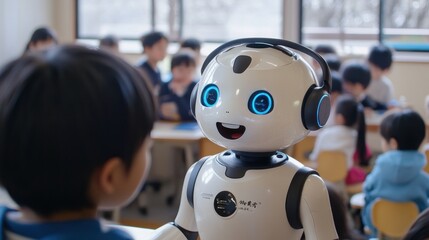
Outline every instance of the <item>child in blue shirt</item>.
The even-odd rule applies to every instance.
[[[158,98],[160,107],[160,119],[168,121],[195,121],[195,119],[191,113],[190,108],[190,100],[192,91],[196,83],[194,80],[194,75],[196,64],[194,57],[190,54],[185,52],[179,52],[172,57],[171,64],[172,79],[169,81],[161,85]]]
[[[153,98],[148,86],[137,70],[119,58],[105,52],[77,46],[62,46],[35,54],[29,54],[7,64],[0,71],[0,181],[12,198],[19,206],[18,211],[0,206],[0,239],[131,239],[130,235],[122,230],[104,225],[96,218],[98,208],[111,208],[126,204],[134,195],[141,185],[149,166],[146,156],[148,145],[148,137],[153,126],[156,116]]]
[[[396,112],[389,115],[382,121],[380,130],[383,138],[383,148],[387,151],[377,158],[374,168],[364,181],[365,205],[362,214],[364,225],[370,229],[375,236],[378,232],[372,224],[371,216],[372,206],[377,198],[381,198],[397,202],[414,201],[421,212],[428,207],[429,189],[429,175],[424,172],[422,168],[426,163],[425,156],[417,151],[425,136],[425,123],[419,114],[410,110],[406,110],[401,112]]]

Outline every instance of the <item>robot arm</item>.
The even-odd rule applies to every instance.
[[[313,174],[308,177],[304,185],[300,206],[300,215],[304,230],[306,239],[311,240],[329,240],[338,239],[330,205],[328,193],[325,185],[322,179],[318,176]]]
[[[197,239],[198,235],[195,217],[193,208],[190,204],[187,198],[188,185],[190,181],[193,177],[195,171],[193,171],[195,167],[199,165],[199,161],[190,168],[186,174],[182,190],[181,200],[179,209],[178,213],[174,222],[165,224],[156,230],[151,239],[156,240],[193,240]],[[191,184],[194,184],[195,181],[191,180]]]

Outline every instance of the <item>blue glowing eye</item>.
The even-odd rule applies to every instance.
[[[269,113],[272,111],[274,104],[272,96],[268,93],[268,92],[260,90],[262,91],[257,91],[253,93],[249,99],[248,103],[248,107],[251,112],[256,114],[259,115],[264,115]]]
[[[201,99],[201,103],[203,106],[210,107],[214,106],[217,102],[219,98],[220,93],[218,88],[217,86],[213,84],[208,84],[203,90]]]

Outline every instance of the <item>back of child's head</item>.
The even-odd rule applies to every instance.
[[[156,115],[151,91],[137,70],[120,59],[102,51],[78,46],[62,46],[43,52],[24,56],[5,65],[0,72],[0,181],[17,204],[30,209],[41,216],[48,216],[59,212],[79,210],[91,207],[96,207],[96,203],[91,199],[89,183],[95,172],[99,168],[110,158],[119,158],[129,170],[133,157],[151,131]]]
[[[337,99],[336,104],[335,114],[340,114],[344,120],[343,124],[348,127],[354,127],[357,131],[357,135],[356,148],[358,160],[360,165],[367,165],[369,160],[367,155],[366,142],[366,124],[363,106],[358,102],[350,95],[342,95]]]
[[[113,48],[118,47],[119,43],[119,38],[114,35],[106,35],[106,36],[100,39],[99,46],[101,48]]]
[[[341,95],[337,100],[336,104],[335,113],[338,114],[342,115],[344,119],[344,125],[350,127],[351,127],[355,126],[358,120],[359,107],[359,103],[352,96],[348,95]]]
[[[376,45],[371,48],[368,58],[368,61],[372,64],[383,70],[389,69],[391,65],[393,60],[392,57],[392,52],[390,48],[384,45]]]
[[[331,74],[332,84],[331,93],[335,93],[342,94],[343,92],[341,77],[341,76],[338,72],[334,71],[332,71]]]
[[[418,150],[421,144],[425,137],[426,128],[425,127],[425,123],[422,117],[416,112],[412,110],[403,110],[405,111],[396,112],[392,113],[383,119],[381,123],[380,130],[381,135],[386,141],[390,141],[391,139],[395,139],[397,143],[397,150]]]
[[[342,68],[341,73],[342,71],[342,80],[345,82],[353,84],[361,84],[365,90],[369,85],[371,80],[371,74],[369,69],[367,65],[363,63],[356,61],[352,60],[345,63]]]
[[[324,54],[323,57],[328,65],[331,71],[339,71],[341,66],[341,60],[338,55],[334,54]]]
[[[167,37],[164,33],[160,32],[151,32],[142,36],[140,40],[143,47],[144,48],[151,47],[157,43],[162,40],[164,40],[168,42],[168,38]]]
[[[25,50],[27,51],[29,50],[31,45],[39,42],[46,41],[51,41],[55,44],[59,43],[58,42],[57,37],[54,31],[51,29],[47,27],[41,27],[34,30],[34,31],[31,36],[30,39],[27,44]]]
[[[176,67],[181,66],[192,67],[196,67],[196,64],[194,56],[192,54],[185,52],[179,52],[172,56],[171,61],[171,70],[172,70]]]
[[[191,49],[196,52],[199,52],[201,49],[201,43],[198,39],[194,38],[188,38],[184,40],[183,40],[180,45],[181,48],[187,48]]]

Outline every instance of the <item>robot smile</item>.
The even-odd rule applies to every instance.
[[[231,124],[217,122],[216,125],[217,128],[219,133],[225,138],[233,140],[239,139],[244,133],[246,129],[243,125]]]

